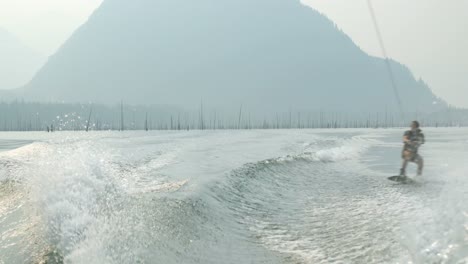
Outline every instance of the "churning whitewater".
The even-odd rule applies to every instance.
[[[388,181],[387,177],[396,174],[399,168],[402,130],[358,130],[275,130],[163,132],[118,132],[82,133],[62,132],[45,135],[41,133],[4,133],[0,142],[0,205],[0,263],[298,263],[468,263],[468,180],[467,176],[468,134],[466,129],[426,129],[427,143],[421,151],[426,160],[426,174],[411,184],[400,184]]]

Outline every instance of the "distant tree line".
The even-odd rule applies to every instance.
[[[407,126],[411,120],[418,120],[426,127],[443,127],[468,126],[468,110],[450,107],[443,111],[432,113],[393,113],[385,111],[369,113],[333,112],[326,111],[300,112],[291,110],[283,112],[260,114],[251,111],[240,105],[238,110],[229,112],[207,108],[201,103],[199,109],[189,110],[166,106],[155,105],[151,106],[127,105],[123,102],[111,106],[96,104],[39,103],[19,101],[0,102],[0,131],[46,131],[50,132],[66,130],[71,131],[114,130],[203,130],[226,129],[295,129],[318,128],[386,128]]]

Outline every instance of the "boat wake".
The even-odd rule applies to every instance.
[[[228,143],[232,135],[193,138],[181,137],[168,140],[135,139],[125,144],[118,138],[66,138],[31,144],[18,149],[0,154],[0,234],[2,238],[0,252],[5,263],[294,263],[328,263],[332,262],[377,263],[413,262],[418,263],[465,263],[467,255],[467,209],[463,201],[468,197],[465,178],[452,176],[450,184],[433,182],[430,173],[424,183],[412,186],[396,185],[386,180],[385,174],[374,170],[368,163],[376,148],[388,147],[381,136],[339,135],[314,136],[281,146],[276,158],[267,158],[256,161],[251,157],[263,157],[275,152],[256,146],[259,136],[255,134],[254,140],[238,139],[246,144]],[[465,170],[454,171],[452,175],[464,175]],[[279,141],[272,135],[270,141]]]

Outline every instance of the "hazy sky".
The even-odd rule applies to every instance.
[[[389,57],[393,58],[409,67],[417,77],[421,78],[428,83],[434,92],[452,104],[468,107],[468,0],[372,0],[381,31]],[[373,55],[382,56],[366,0],[303,0],[303,2],[317,9],[328,16],[364,50]]]
[[[85,22],[89,16],[100,4],[103,0],[0,0],[0,26],[13,33],[25,43],[35,50],[47,56],[55,52],[60,45],[72,34],[75,29]]]
[[[468,9],[468,0],[373,0],[380,27],[389,56],[404,64],[408,65],[417,77],[421,77],[429,84],[436,94],[456,105],[468,107],[468,47],[468,17],[466,13]],[[17,35],[25,44],[46,55],[51,55],[72,33],[78,26],[85,22],[94,9],[98,7],[103,0],[0,0],[0,26]],[[364,50],[372,55],[381,56],[380,50],[367,5],[366,0],[301,0],[305,3],[319,10],[330,18]]]

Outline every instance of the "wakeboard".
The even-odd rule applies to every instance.
[[[392,181],[400,183],[410,183],[414,182],[414,180],[406,176],[403,176],[400,175],[396,176],[388,177],[389,180]]]

